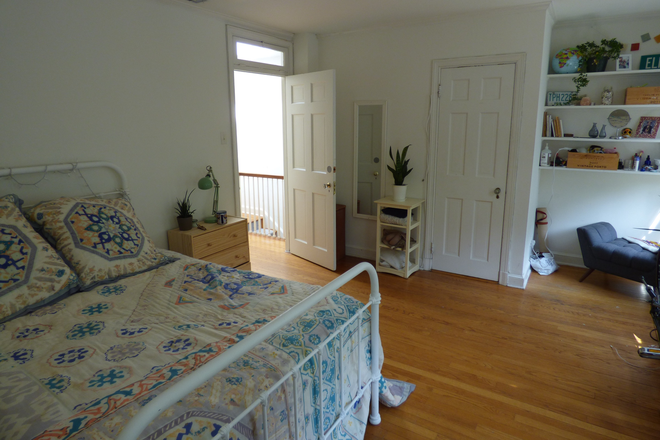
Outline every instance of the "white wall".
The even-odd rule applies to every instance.
[[[425,198],[424,170],[427,147],[427,121],[431,92],[437,87],[431,85],[432,61],[438,59],[511,53],[526,53],[526,61],[519,155],[517,159],[517,193],[506,195],[514,199],[513,229],[514,235],[510,241],[510,261],[508,273],[518,287],[523,287],[528,265],[528,246],[533,228],[530,205],[537,195],[530,190],[536,186],[534,166],[539,148],[536,130],[540,100],[541,78],[547,67],[544,52],[545,28],[549,25],[544,7],[532,8],[461,17],[432,24],[331,35],[319,35],[319,60],[321,69],[337,69],[337,202],[352,207],[353,145],[353,101],[381,99],[388,101],[388,145],[396,149],[410,144],[411,166],[415,169],[407,180],[409,197]],[[375,258],[375,221],[354,218],[350,211],[347,215],[346,245],[348,254]],[[388,190],[390,195],[391,174],[387,172]],[[383,153],[383,160],[390,159]]]
[[[583,264],[576,232],[577,227],[600,221],[606,221],[614,225],[620,236],[646,237],[651,240],[660,241],[660,233],[649,233],[634,228],[660,227],[657,223],[660,212],[660,175],[639,175],[559,170],[555,173],[545,169],[540,176],[538,206],[548,208],[551,222],[548,229],[548,244],[559,263],[579,266]],[[641,42],[640,35],[649,32],[652,37],[660,33],[660,14],[654,16],[634,17],[619,17],[614,20],[584,21],[577,23],[558,23],[553,30],[550,57],[562,48],[575,46],[586,41],[616,38],[623,43]],[[566,123],[577,127],[575,135],[585,136],[594,121],[600,127],[607,122],[608,110],[592,112],[585,116],[583,112],[578,112],[579,124],[571,120]],[[652,158],[660,159],[660,138],[657,144],[644,143],[626,146],[622,144],[602,144],[606,149],[616,145],[621,153],[642,150]],[[660,45],[651,40],[642,44],[639,52],[633,52],[633,69],[638,70],[640,55],[660,53]],[[597,80],[593,80],[585,92],[599,104],[601,88],[596,87]],[[623,99],[627,84],[614,89],[615,99]],[[639,112],[631,111],[632,120],[629,126],[635,128],[639,119]],[[608,70],[614,70],[615,64],[611,60],[608,64]],[[615,129],[607,125],[608,135],[613,134]],[[660,71],[659,76],[651,85],[660,85]],[[659,111],[645,110],[653,115],[660,115]],[[613,104],[612,110],[619,108]]]
[[[0,1],[0,159],[0,167],[7,167],[93,160],[108,160],[121,166],[127,175],[133,203],[139,217],[158,246],[167,247],[166,230],[176,226],[174,203],[204,175],[206,165],[212,165],[221,185],[220,207],[234,213],[234,195],[231,145],[220,145],[220,133],[224,131],[231,140],[228,89],[225,24],[221,19],[176,2],[153,0],[132,1],[128,0],[34,0],[26,2]],[[199,219],[210,214],[213,191],[196,190],[192,198]]]

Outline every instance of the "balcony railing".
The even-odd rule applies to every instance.
[[[241,217],[246,218],[248,222],[248,232],[280,238],[285,238],[284,217],[284,177],[271,175],[239,173],[239,178],[241,206]]]

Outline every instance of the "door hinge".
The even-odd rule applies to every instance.
[[[439,83],[438,85],[437,96],[440,97],[441,95],[442,86]]]
[[[430,254],[433,255],[434,251],[434,246],[432,242],[430,245]]]

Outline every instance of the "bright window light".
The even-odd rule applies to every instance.
[[[236,50],[237,58],[241,60],[249,61],[278,66],[284,66],[284,56],[283,52],[271,49],[265,47],[257,46],[241,42],[236,42]]]
[[[259,74],[247,72],[235,71],[234,76],[236,123],[239,172],[283,176],[283,153],[284,149],[283,140],[283,119],[282,77]]]

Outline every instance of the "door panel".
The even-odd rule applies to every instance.
[[[433,256],[433,269],[498,281],[506,188],[506,180],[513,100],[513,87],[515,68],[513,64],[441,69],[440,76],[443,90],[439,103],[435,204],[438,210],[434,219],[434,241],[439,241]],[[495,188],[501,188],[500,198],[496,197]]]
[[[331,70],[287,77],[285,83],[287,145],[286,149],[287,163],[287,191],[289,202],[288,215],[290,235],[289,248],[292,253],[332,270],[336,269],[336,210],[334,185],[335,155],[335,73]]]

